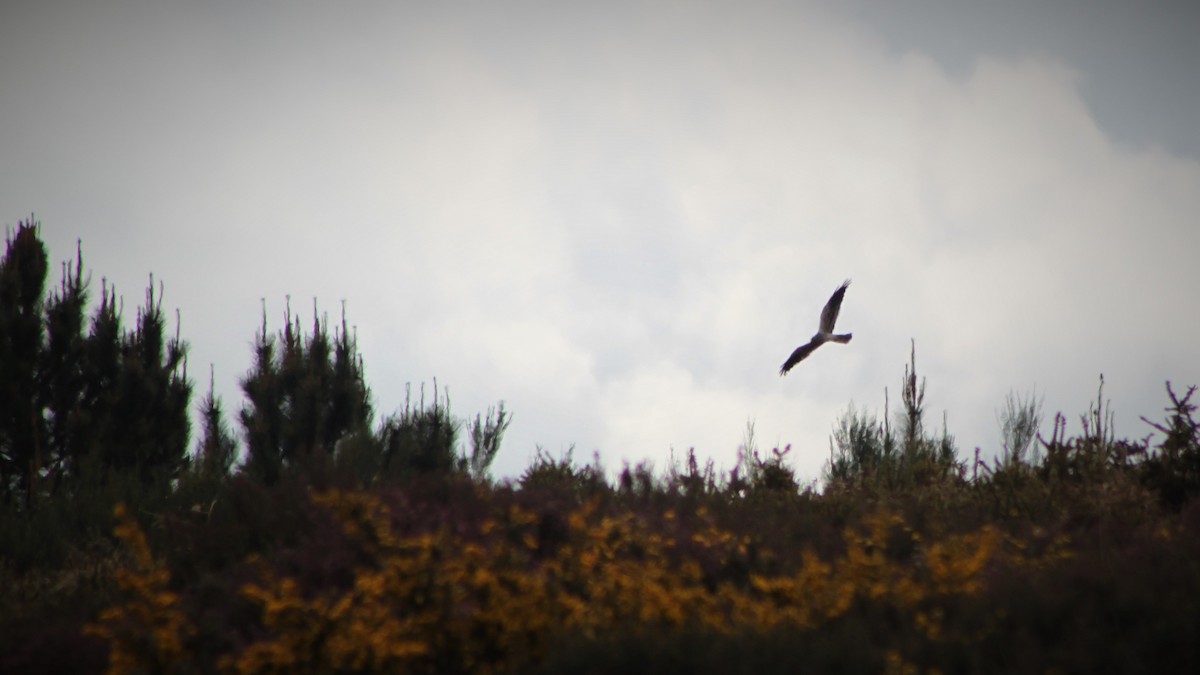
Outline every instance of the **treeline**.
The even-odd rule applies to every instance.
[[[453,416],[448,398],[434,385],[427,402],[423,385],[402,409],[377,422],[361,355],[344,313],[333,329],[316,308],[308,331],[288,306],[281,329],[272,332],[265,313],[255,336],[252,365],[240,382],[246,402],[236,413],[236,432],[211,382],[199,405],[197,442],[192,446],[191,412],[195,387],[188,371],[188,345],[176,328],[170,333],[162,304],[163,289],[151,280],[131,327],[126,327],[116,289],[102,279],[99,302],[89,311],[92,289],[79,244],[74,260],[63,264],[60,285],[49,289],[50,259],[36,222],[28,220],[9,233],[0,267],[0,563],[20,569],[57,564],[82,540],[112,531],[111,508],[121,501],[150,512],[211,504],[228,479],[238,476],[270,486],[291,473],[340,473],[364,485],[381,480],[443,471],[485,476],[511,419],[503,403],[470,421]]]
[[[132,329],[123,328],[116,291],[103,282],[99,304],[88,318],[89,282],[84,278],[82,253],[78,251],[74,264],[64,263],[62,283],[47,297],[48,256],[35,224],[23,222],[9,239],[0,267],[0,498],[6,508],[33,509],[39,500],[69,489],[89,464],[115,471],[136,471],[141,481],[167,483],[186,467],[189,436],[188,416],[192,387],[186,372],[186,344],[177,336],[167,335],[160,294],[155,295],[152,279]]]

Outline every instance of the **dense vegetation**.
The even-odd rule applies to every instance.
[[[787,464],[788,448],[759,451],[750,428],[737,465],[726,474],[688,452],[657,473],[643,465],[615,471],[540,452],[518,480],[497,483],[487,474],[510,419],[502,404],[467,421],[457,418],[435,384],[378,422],[353,335],[344,318],[332,331],[318,314],[307,333],[289,308],[281,331],[259,326],[234,430],[212,388],[199,403],[200,434],[191,446],[186,342],[167,330],[153,279],[132,330],[124,330],[114,291],[105,284],[91,316],[81,251],[64,269],[60,287],[46,295],[47,254],[32,221],[11,234],[0,268],[0,658],[1,672],[635,672],[1093,672],[1196,671],[1200,666],[1200,435],[1192,395],[1167,387],[1167,412],[1144,441],[1116,440],[1101,389],[1078,437],[1068,438],[1060,414],[1048,439],[1037,434],[1042,415],[1037,400],[1011,396],[1000,416],[1005,442],[996,461],[961,458],[946,430],[928,430],[915,352],[902,378],[899,413],[881,419],[849,409],[833,432],[834,450],[822,485],[802,485]]]

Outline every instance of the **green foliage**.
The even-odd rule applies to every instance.
[[[192,389],[186,370],[187,345],[177,335],[166,339],[161,290],[156,298],[151,276],[144,307],[139,308],[135,329],[123,335],[120,346],[120,366],[115,384],[106,394],[107,436],[101,449],[107,465],[119,470],[137,470],[147,483],[173,479],[186,467],[190,434],[189,408]]]
[[[284,328],[277,336],[269,333],[264,309],[262,326],[256,338],[254,365],[242,380],[242,388],[247,400],[240,417],[247,444],[246,471],[268,485],[277,481],[285,470],[304,467],[317,456],[330,457],[340,440],[353,433],[369,427],[373,412],[355,339],[347,327],[344,310],[340,329],[331,338],[326,322],[318,318],[315,306],[312,331],[305,336],[298,317],[292,315],[289,304],[285,312]]]
[[[418,476],[460,472],[484,481],[512,418],[502,403],[466,424],[468,447],[460,448],[460,435],[465,423],[452,414],[448,395],[434,382],[432,400],[426,403],[424,384],[415,399],[410,386],[403,409],[385,418],[374,433],[370,429],[373,407],[356,341],[343,314],[340,328],[331,335],[325,322],[315,318],[310,333],[306,335],[288,307],[282,332],[270,334],[265,316],[254,347],[254,365],[241,382],[247,401],[240,415],[247,446],[244,471],[269,486],[290,472],[324,472],[329,467],[360,485],[369,485],[381,478],[406,480]],[[220,438],[210,432],[206,438]]]
[[[210,387],[208,393],[202,402],[200,411],[201,423],[201,438],[197,447],[192,467],[195,473],[211,479],[227,476],[237,459],[238,450],[237,441],[226,423],[220,399],[215,394],[215,380],[210,376]]]
[[[836,444],[836,455],[831,448],[831,458],[826,477],[831,481],[850,481],[858,477],[877,476],[881,466],[892,464],[895,451],[894,440],[888,430],[874,417],[865,412],[858,412],[851,403],[846,413],[838,422],[831,444]]]
[[[570,446],[557,460],[551,454],[540,447],[536,448],[536,454],[530,466],[526,469],[518,480],[518,485],[524,490],[568,490],[577,496],[595,494],[608,491],[604,472],[597,453],[591,465],[577,466],[573,458],[574,446]]]
[[[682,463],[677,460],[673,451],[666,471],[665,482],[667,490],[688,497],[706,497],[720,495],[728,486],[727,482],[723,482],[717,472],[712,459],[708,459],[702,469],[693,448],[689,448],[686,457]]]
[[[932,435],[926,430],[924,402],[926,380],[917,378],[914,343],[902,382],[902,409],[897,416],[897,431],[893,432],[887,418],[887,392],[885,388],[885,412],[883,422],[865,412],[857,412],[852,404],[839,421],[832,438],[831,458],[826,469],[826,479],[833,484],[867,484],[888,489],[906,489],[921,485],[952,482],[961,478],[962,468],[958,461],[953,438],[947,431],[944,419],[941,435]]]
[[[144,483],[135,472],[119,471],[104,465],[100,455],[88,455],[77,466],[69,488],[63,487],[54,496],[40,499],[35,508],[18,510],[14,508],[0,510],[0,564],[19,572],[35,569],[54,570],[82,551],[95,548],[99,542],[107,539],[114,523],[111,516],[113,507],[120,502],[136,504],[141,508],[156,509],[163,503],[164,493],[160,486]]]
[[[208,393],[202,401],[199,412],[201,435],[187,469],[175,484],[173,498],[179,502],[189,506],[193,515],[209,517],[214,509],[238,456],[238,443],[226,421],[221,401],[215,394],[214,381],[210,374],[210,385]]]
[[[1036,441],[1042,418],[1042,401],[1033,394],[1023,398],[1010,391],[1006,397],[1004,410],[998,416],[1002,434],[1002,445],[1001,464],[1008,468],[1015,469],[1037,461],[1036,454],[1031,455],[1030,450],[1036,451]]]
[[[1140,521],[1170,502],[1155,494],[1161,485],[1148,478],[1153,472],[1144,441],[1117,440],[1112,432],[1112,413],[1103,396],[1103,381],[1101,377],[1096,401],[1081,418],[1083,433],[1069,438],[1066,429],[1066,418],[1060,413],[1055,416],[1049,438],[1037,437],[1042,451],[1032,456],[1003,454],[990,465],[976,457],[972,490],[983,501],[989,501],[997,516],[1027,518],[1039,521],[1052,520],[1065,513],[1075,518],[1092,518],[1115,522]],[[1017,406],[1017,416],[1028,420],[1035,416],[1036,404],[1031,400]]]
[[[1103,397],[1103,376],[1101,376],[1095,405],[1081,419],[1083,434],[1069,440],[1066,435],[1066,419],[1060,414],[1056,415],[1050,440],[1043,443],[1045,458],[1037,470],[1044,479],[1079,484],[1103,484],[1116,475],[1128,475],[1135,459],[1145,451],[1136,444],[1126,441],[1117,441],[1113,433],[1112,413],[1108,403]]]
[[[1172,405],[1166,409],[1169,417],[1161,424],[1142,419],[1164,435],[1159,443],[1140,466],[1142,483],[1158,495],[1164,504],[1173,510],[1178,510],[1200,494],[1200,424],[1193,418],[1197,406],[1190,401],[1197,388],[1193,386],[1189,387],[1185,395],[1179,397],[1167,382],[1166,387]]]
[[[488,409],[486,417],[477,414],[475,419],[467,425],[471,441],[470,452],[465,456],[467,472],[480,481],[489,477],[490,466],[499,450],[503,436],[511,423],[513,417],[505,409],[503,400],[496,407]]]
[[[380,434],[383,445],[383,470],[385,474],[407,477],[412,475],[448,473],[461,467],[456,448],[460,424],[451,413],[448,393],[440,394],[435,380],[433,390],[433,401],[426,407],[424,386],[420,386],[420,397],[418,401],[413,400],[410,386],[403,410],[385,421]]]
[[[338,475],[346,479],[353,485],[364,487],[374,484],[381,476],[383,449],[383,441],[380,435],[369,429],[364,428],[352,432],[339,441],[335,455],[335,467]]]
[[[59,289],[50,296],[45,307],[47,338],[43,358],[43,382],[47,392],[44,400],[48,423],[47,434],[48,445],[53,449],[60,463],[59,471],[70,472],[75,463],[91,451],[91,415],[88,411],[99,393],[96,379],[98,370],[91,356],[96,344],[108,337],[100,334],[85,335],[85,313],[88,296],[83,274],[82,247],[78,243],[74,268],[68,263],[63,263],[63,277]],[[119,329],[113,332],[114,340],[119,333]],[[87,397],[88,392],[92,394],[91,401]]]
[[[448,393],[440,390],[434,380],[432,401],[426,404],[424,384],[419,389],[419,398],[415,399],[409,386],[404,408],[384,421],[377,435],[380,452],[380,475],[389,478],[403,478],[454,473],[465,474],[484,482],[512,418],[501,401],[496,408],[489,408],[486,417],[478,413],[474,419],[464,422],[453,414]],[[465,423],[469,447],[460,442],[460,434]]]
[[[756,446],[753,423],[749,421],[744,444],[739,448],[737,464],[731,473],[729,489],[734,494],[752,495],[766,493],[794,493],[799,489],[794,470],[785,464],[785,458],[791,451],[791,446],[787,445],[784,449],[773,448],[769,457],[763,458]]]
[[[178,336],[166,337],[161,288],[157,294],[151,277],[145,304],[138,310],[133,330],[122,329],[115,291],[103,283],[100,301],[85,335],[88,282],[84,277],[81,246],[73,264],[64,264],[61,285],[45,299],[46,255],[36,222],[21,223],[0,260],[0,495],[4,504],[26,510],[52,495],[68,500],[82,485],[85,461],[120,472],[133,470],[142,482],[165,491],[187,463],[191,387],[186,370],[187,344]]]
[[[34,222],[22,222],[15,234],[8,237],[5,255],[0,261],[0,488],[5,503],[16,497],[29,503],[36,490],[35,485],[49,459],[45,446],[46,429],[41,404],[45,396],[39,384],[39,367],[44,349],[45,325],[43,309],[47,256]]]

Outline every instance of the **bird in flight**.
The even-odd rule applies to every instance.
[[[796,348],[782,366],[780,372],[781,376],[787,374],[790,369],[809,355],[823,344],[830,341],[843,344],[851,342],[852,333],[840,334],[834,334],[833,331],[847,287],[851,283],[848,279],[836,289],[826,304],[821,313],[819,329],[809,342]]]

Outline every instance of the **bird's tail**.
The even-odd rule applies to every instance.
[[[852,334],[848,333],[846,334],[837,334],[831,335],[829,339],[830,341],[844,344],[850,342],[852,338]]]

